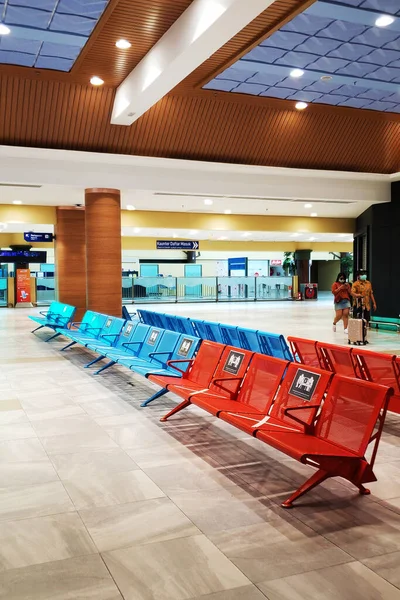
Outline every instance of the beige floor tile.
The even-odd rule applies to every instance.
[[[2,405],[7,403],[0,403],[0,426],[3,426],[11,424],[28,423],[28,418],[25,412],[21,409],[15,409],[9,410],[3,409]]]
[[[273,579],[352,561],[353,558],[337,547],[294,519],[287,521],[282,517],[260,525],[249,526],[209,535],[215,545],[254,583],[269,579]]]
[[[249,583],[245,576],[221,553],[217,550],[213,544],[203,536],[190,537],[128,548],[105,553],[103,557],[125,600],[183,600],[224,590],[244,586]]]
[[[61,482],[51,482],[38,485],[13,487],[7,488],[0,488],[0,521],[8,520],[25,519],[31,517],[42,516],[66,512],[73,511],[74,507]]]
[[[389,554],[385,554],[377,557],[366,559],[362,561],[366,566],[388,582],[399,588],[400,588],[400,552],[394,552]]]
[[[59,561],[12,570],[0,574],[0,600],[121,600],[123,599],[99,555],[91,555],[82,557]]]
[[[51,419],[37,420],[33,422],[33,427],[39,437],[48,437],[52,436],[74,434],[87,432],[100,433],[102,430],[88,415],[84,414],[80,415]]]
[[[80,511],[81,516],[100,552],[141,544],[153,543],[176,538],[196,535],[200,533],[190,520],[167,498],[159,498],[151,500],[101,508],[92,508]]]
[[[77,513],[67,513],[50,516],[14,521],[0,522],[0,571],[28,566],[36,564],[96,553],[98,553],[86,529]]]
[[[258,589],[254,586],[250,585],[252,586],[247,586],[210,594],[199,596],[192,600],[265,600],[266,596]]]
[[[146,474],[139,470],[132,471],[113,473],[108,473],[101,475],[95,474],[91,476],[81,477],[77,477],[63,481],[64,485],[78,510],[96,506],[100,507],[145,500],[165,496],[162,491]]]
[[[0,442],[4,441],[13,440],[32,438],[36,438],[37,436],[31,424],[26,422],[12,424],[0,425]]]
[[[59,476],[62,480],[67,479],[72,479],[76,477],[83,477],[108,473],[115,473],[134,470],[139,468],[133,460],[122,450],[118,448],[112,448],[108,450],[85,451],[75,454],[67,454],[55,455],[51,457],[52,462]]]
[[[277,580],[259,584],[259,588],[263,591],[269,600],[318,600],[365,600],[400,600],[400,591],[360,563],[354,563],[327,568]]]
[[[222,473],[214,469],[205,464],[201,467],[188,462],[160,467],[145,468],[145,471],[154,482],[168,495],[182,493],[189,491],[211,490],[218,488],[229,488],[236,484]]]
[[[253,498],[244,490],[237,486],[226,489],[211,489],[180,494],[171,493],[170,497],[173,501],[191,520],[204,534],[209,535],[231,529],[258,524],[261,525],[275,516],[272,511],[277,509],[273,505],[271,509],[268,505],[268,501],[263,502]]]
[[[176,444],[167,446],[160,444],[150,447],[142,448],[126,449],[127,454],[132,457],[139,466],[139,467],[143,469],[155,467],[162,467],[177,464],[183,462],[188,462],[201,468],[202,468],[205,462],[190,449],[183,446],[177,441]]]
[[[103,450],[117,447],[117,445],[105,432],[91,429],[90,431],[66,435],[60,435],[40,438],[48,455],[66,454],[69,453],[73,454],[88,450]]]
[[[19,400],[13,399],[15,400],[4,400],[0,401],[0,413],[4,411],[17,411],[22,409],[22,406]],[[0,394],[2,394],[1,390]]]
[[[105,399],[94,402],[89,402],[82,404],[82,406],[87,414],[93,417],[101,417],[117,415],[123,415],[132,413],[132,407],[128,404],[122,400],[108,399]]]

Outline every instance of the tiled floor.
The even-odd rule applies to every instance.
[[[309,468],[301,465],[193,407],[162,425],[158,419],[177,400],[167,396],[143,410],[138,403],[152,394],[155,386],[117,367],[96,378],[82,366],[88,361],[88,353],[76,347],[60,355],[61,340],[45,344],[46,333],[32,336],[26,310],[4,310],[0,310],[0,600],[263,600],[358,600],[400,600],[400,417],[389,415],[376,467],[379,482],[371,484],[372,496],[360,498],[349,484],[340,480],[329,480],[287,512],[279,504],[309,474]],[[332,309],[330,300],[311,303],[226,304],[162,306],[162,310],[289,334],[345,343],[341,327],[336,335],[331,331]],[[396,333],[370,333],[371,348],[398,354],[400,337]]]

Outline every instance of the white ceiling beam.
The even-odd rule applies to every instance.
[[[127,77],[119,87],[116,94],[111,120],[112,124],[129,126],[134,122],[234,36],[272,4],[274,0],[194,0],[187,9]]]

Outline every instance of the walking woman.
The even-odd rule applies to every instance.
[[[343,273],[339,273],[335,282],[332,286],[332,293],[334,296],[334,306],[336,314],[333,323],[333,331],[336,332],[336,325],[342,318],[344,327],[344,333],[348,334],[348,326],[349,312],[351,305],[351,288],[350,284],[346,282],[346,275]]]

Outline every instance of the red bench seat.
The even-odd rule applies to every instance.
[[[294,501],[328,478],[340,476],[352,482],[362,494],[370,493],[363,484],[377,480],[372,470],[392,389],[373,383],[335,375],[329,388],[320,413],[313,435],[299,432],[277,432],[257,430],[256,437],[302,463],[317,467],[318,471],[287,500],[281,505],[286,508],[292,507]],[[371,442],[374,446],[370,462],[365,458],[366,450]]]

